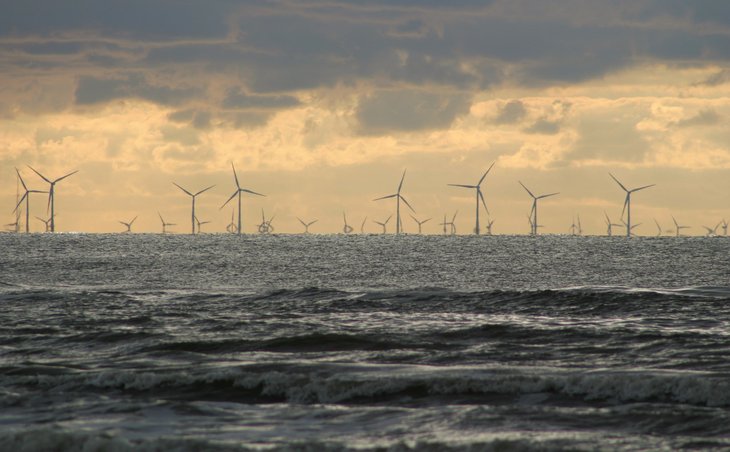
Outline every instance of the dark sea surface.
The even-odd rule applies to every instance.
[[[383,450],[567,450],[705,449],[730,447],[730,238],[653,238],[474,236],[274,235],[268,236],[116,234],[0,234],[0,450],[148,450],[269,449],[325,451],[346,449]]]

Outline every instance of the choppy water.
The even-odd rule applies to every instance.
[[[0,234],[0,450],[176,450],[275,448],[288,450],[409,449],[654,449],[730,447],[730,240],[723,238],[648,239],[549,237],[293,236],[30,235]]]

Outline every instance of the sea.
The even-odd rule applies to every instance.
[[[685,237],[461,236],[380,235],[64,234],[0,234],[0,451],[203,451],[208,450],[363,451],[661,450],[730,449],[730,239]]]

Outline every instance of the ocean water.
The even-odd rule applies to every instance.
[[[0,450],[350,450],[660,450],[730,448],[730,240],[725,238],[489,237],[444,236],[276,235],[267,236],[116,234],[0,234]]]

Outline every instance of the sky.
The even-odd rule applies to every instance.
[[[440,234],[443,217],[457,212],[457,233],[471,233],[475,211],[474,192],[446,184],[475,184],[490,165],[496,162],[482,186],[495,234],[527,233],[531,200],[518,180],[535,193],[561,192],[539,204],[541,233],[566,233],[578,215],[586,234],[605,234],[604,212],[618,224],[625,196],[609,172],[630,188],[656,183],[632,197],[632,217],[639,235],[656,235],[658,221],[664,233],[673,228],[672,215],[694,235],[730,216],[730,6],[726,0],[556,0],[453,0],[321,0],[242,1],[228,0],[77,0],[0,0],[0,206],[5,224],[14,221],[17,167],[30,189],[48,189],[28,164],[51,179],[79,170],[56,186],[57,231],[122,232],[121,222],[137,216],[134,232],[160,232],[159,212],[181,232],[190,231],[190,198],[173,185],[173,181],[193,192],[216,185],[198,198],[197,211],[206,232],[223,232],[232,215],[231,205],[220,207],[236,189],[230,164],[235,164],[242,185],[267,197],[244,197],[244,232],[253,232],[264,208],[279,233],[303,231],[296,217],[318,220],[311,232],[341,232],[343,210],[357,231],[367,215],[366,233],[380,230],[371,220],[382,221],[395,211],[394,201],[372,201],[396,191],[402,172],[407,169],[402,192],[420,219],[431,218],[423,232]],[[47,217],[45,194],[31,197],[31,216]],[[405,231],[417,231],[416,223],[404,213]],[[43,223],[32,219],[31,230],[42,231]]]

